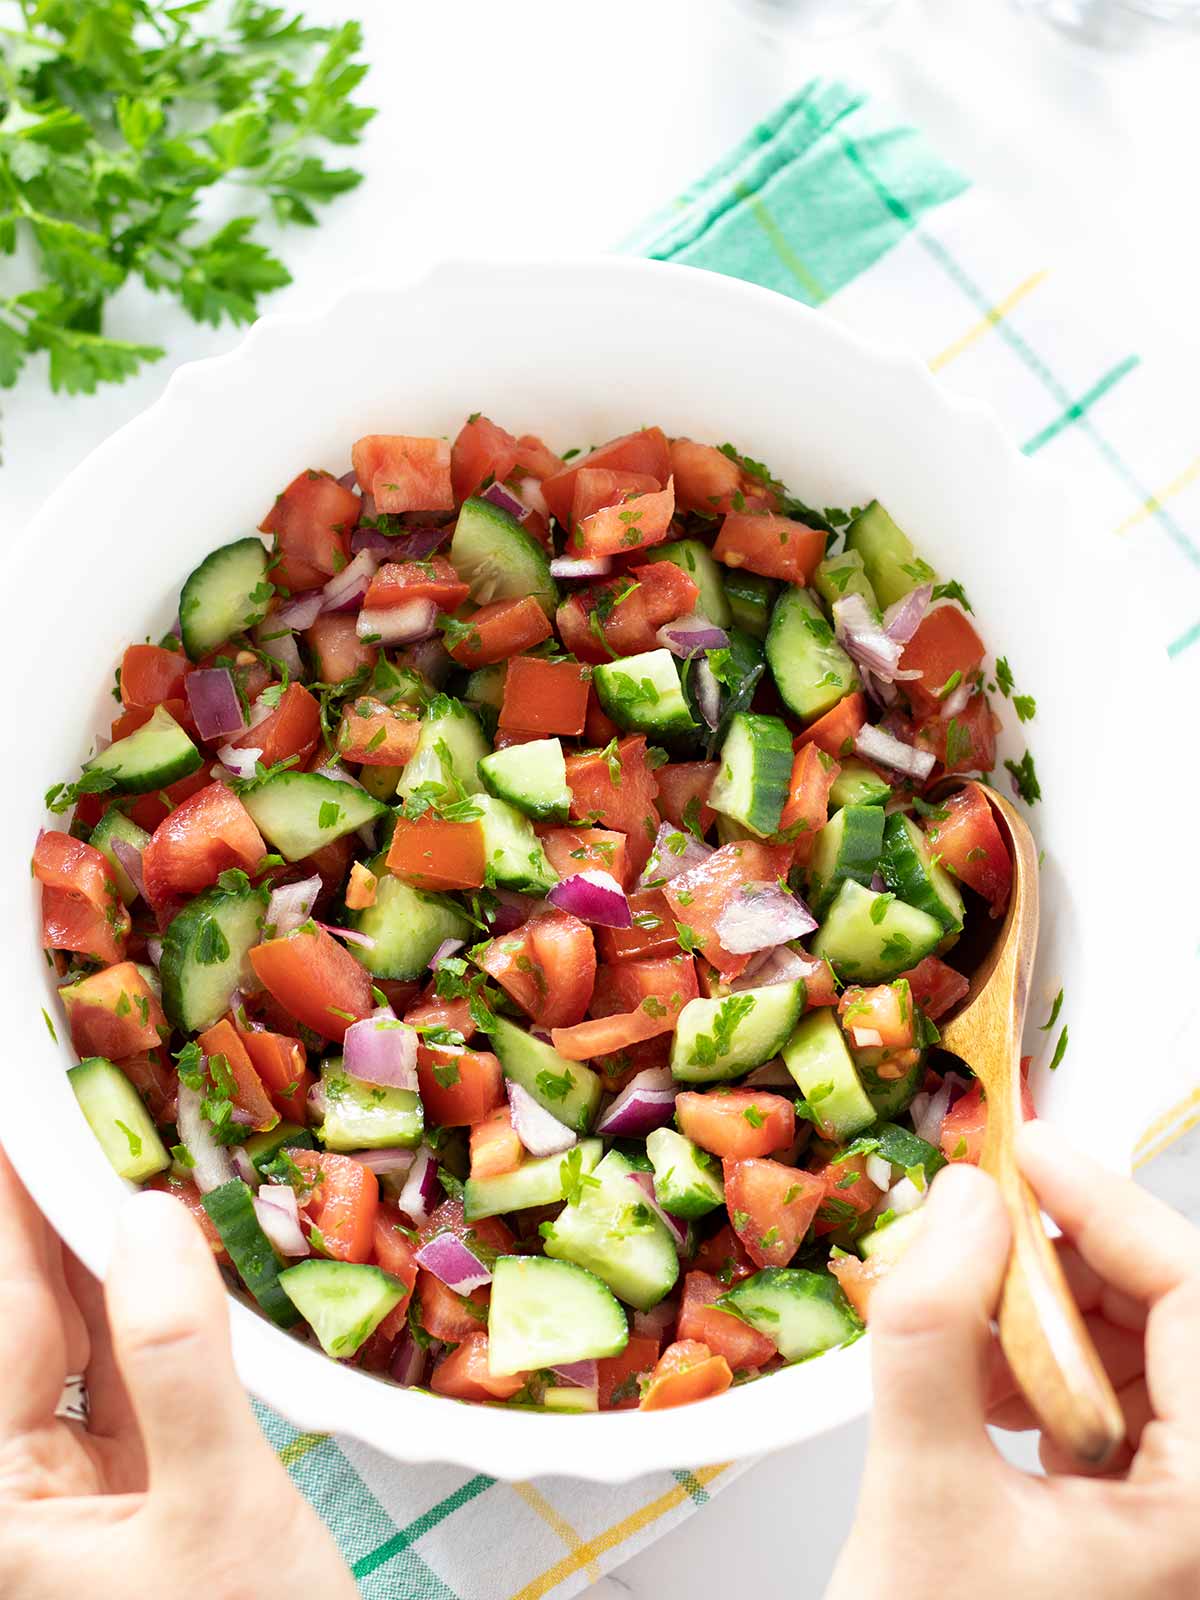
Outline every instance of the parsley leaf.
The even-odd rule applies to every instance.
[[[1019,763],[1007,758],[1003,765],[1011,775],[1014,792],[1028,804],[1032,805],[1042,797],[1042,790],[1037,776],[1032,754],[1027,750]]]

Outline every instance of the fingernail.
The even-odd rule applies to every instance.
[[[954,1163],[944,1168],[934,1180],[924,1209],[935,1226],[953,1227],[959,1230],[986,1214],[990,1206],[992,1180],[972,1164]]]
[[[169,1194],[154,1190],[142,1190],[130,1196],[121,1211],[120,1222],[122,1231],[128,1241],[158,1247],[167,1237],[175,1241],[179,1235],[179,1220],[185,1213],[181,1203]]]

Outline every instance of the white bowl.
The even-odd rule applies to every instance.
[[[253,530],[279,487],[306,465],[346,470],[351,441],[368,432],[453,433],[475,409],[566,449],[650,423],[706,441],[732,440],[818,507],[882,500],[937,570],[964,582],[986,641],[1009,658],[1020,690],[1038,696],[1039,716],[1028,730],[1006,725],[1002,754],[1034,748],[1045,797],[1032,816],[1045,852],[1043,932],[1028,1044],[1043,1063],[1054,1035],[1035,1031],[1061,984],[1072,1047],[1060,1073],[1033,1073],[1040,1110],[1112,1165],[1126,1166],[1132,1132],[1123,1046],[1154,1059],[1144,985],[1114,981],[1114,959],[1163,908],[1136,906],[1139,885],[1107,875],[1115,815],[1100,777],[1114,731],[1143,728],[1161,651],[1148,650],[1122,616],[1125,592],[1071,533],[1055,486],[1009,444],[986,414],[955,399],[908,356],[867,347],[831,320],[766,291],[689,269],[609,257],[571,264],[447,264],[411,283],[355,287],[310,319],[265,318],[230,355],[181,368],[156,405],[109,440],[56,490],[27,534],[9,602],[10,758],[18,762],[6,785],[3,958],[12,1001],[2,1065],[5,1145],[35,1198],[81,1259],[102,1273],[124,1192],[76,1108],[63,1072],[74,1057],[50,1043],[39,1008],[57,1015],[53,986],[37,941],[37,905],[27,866],[48,785],[71,776],[113,714],[110,677],[125,645],[169,627],[183,577],[211,548]],[[249,1389],[304,1429],[349,1433],[406,1462],[444,1461],[509,1479],[556,1473],[616,1482],[656,1469],[740,1458],[817,1436],[866,1410],[870,1400],[867,1340],[698,1405],[671,1411],[563,1417],[465,1405],[384,1384],[281,1334],[240,1303],[230,1301],[237,1365]]]

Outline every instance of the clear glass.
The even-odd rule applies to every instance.
[[[812,38],[830,37],[850,32],[881,20],[893,7],[895,0],[732,0],[735,9],[742,15],[763,26],[782,29]]]
[[[1035,15],[1084,43],[1110,49],[1138,47],[1178,37],[1180,29],[1200,32],[1200,0],[1013,0],[1018,8]]]

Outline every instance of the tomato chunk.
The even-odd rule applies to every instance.
[[[356,616],[350,613],[330,613],[316,617],[316,621],[305,631],[304,636],[314,655],[320,680],[327,683],[341,683],[363,669],[373,667],[377,658],[376,648],[358,637],[356,630]]]
[[[347,564],[349,557],[349,538],[361,515],[361,499],[328,472],[309,469],[299,474],[279,496],[259,525],[260,531],[275,535],[275,552],[270,571],[272,581],[292,594],[319,587]]]
[[[475,415],[464,424],[451,447],[451,475],[454,498],[459,503],[476,494],[489,478],[500,484],[509,478],[518,464],[518,440],[485,416]]]
[[[675,921],[691,928],[695,937],[695,948],[726,978],[737,977],[749,963],[750,956],[727,951],[721,942],[716,929],[720,917],[745,882],[774,880],[787,866],[791,853],[788,847],[782,856],[779,850],[753,840],[744,840],[721,846],[708,859],[676,877],[664,887],[663,892]]]
[[[464,1049],[458,1052],[422,1045],[418,1051],[417,1069],[421,1096],[427,1121],[442,1126],[472,1126],[483,1121],[504,1102],[504,1082],[499,1060],[494,1054]]]
[[[164,701],[183,699],[185,694],[184,680],[193,667],[188,658],[179,651],[148,644],[136,644],[128,647],[123,655],[120,673],[121,702],[128,708],[153,708]]]
[[[170,1033],[159,1001],[134,962],[122,961],[61,988],[58,993],[66,1011],[73,1046],[81,1057],[100,1055],[116,1061],[158,1047]]]
[[[877,1204],[881,1194],[867,1174],[865,1158],[861,1156],[833,1158],[813,1168],[812,1175],[822,1180],[824,1191],[813,1226],[816,1235],[823,1235],[855,1222]]]
[[[638,1407],[641,1391],[640,1378],[648,1378],[659,1357],[659,1339],[631,1334],[624,1350],[619,1355],[600,1359],[597,1364],[599,1410],[603,1411],[633,1409]]]
[[[715,446],[683,438],[670,440],[669,451],[670,469],[675,479],[677,497],[682,510],[711,515],[715,512],[731,512],[734,507],[734,497],[742,493],[742,473],[737,463]]]
[[[268,941],[252,948],[248,956],[259,980],[291,1017],[328,1039],[340,1041],[351,1022],[368,1017],[374,1007],[370,979],[365,970],[334,937],[311,922],[288,936]]]
[[[555,909],[540,914],[512,932],[494,939],[477,957],[478,962],[542,1028],[551,1029],[578,1022],[584,1015],[595,982],[596,960],[592,929],[569,913]]]
[[[289,1151],[290,1157],[312,1187],[300,1200],[301,1208],[317,1236],[314,1242],[325,1255],[335,1260],[363,1263],[369,1260],[374,1241],[374,1227],[379,1205],[378,1183],[374,1175],[361,1163],[348,1156],[294,1148]]]
[[[392,1007],[402,1012],[404,1021],[416,1028],[442,1028],[459,1032],[465,1041],[470,1039],[477,1029],[470,1012],[469,996],[439,996],[434,983],[429,985],[420,998],[407,1006]]]
[[[771,1340],[731,1313],[717,1309],[713,1304],[726,1291],[716,1278],[703,1271],[693,1270],[686,1274],[676,1334],[680,1340],[695,1341],[707,1346],[714,1355],[723,1356],[734,1371],[759,1368],[778,1354]]]
[[[517,441],[517,455],[516,466],[519,471],[536,479],[540,482],[563,470],[565,463],[539,437],[532,435],[521,435]]]
[[[568,527],[572,508],[575,481],[581,470],[603,468],[619,472],[639,473],[655,479],[657,484],[665,484],[670,474],[670,460],[666,437],[658,427],[651,427],[612,440],[571,463],[542,481],[542,491],[551,513],[564,528]]]
[[[242,1042],[258,1076],[281,1116],[303,1127],[307,1121],[307,1096],[316,1076],[306,1067],[307,1057],[303,1044],[298,1040],[288,1036],[264,1030],[247,1032],[242,1037]]]
[[[632,567],[632,576],[637,581],[648,623],[656,628],[692,612],[699,598],[699,587],[683,569],[668,559]]]
[[[431,1375],[430,1387],[436,1393],[463,1400],[485,1401],[510,1399],[524,1387],[528,1377],[527,1372],[497,1377],[490,1372],[488,1350],[488,1335],[483,1332],[476,1332],[465,1338],[456,1348],[442,1358]]]
[[[985,651],[984,645],[963,610],[954,602],[946,601],[927,612],[901,654],[900,671],[920,673],[919,678],[904,681],[903,688],[915,712],[920,716],[934,715],[940,710],[943,700],[957,684],[968,679],[980,667]]]
[[[676,1098],[676,1120],[681,1131],[703,1148],[723,1158],[741,1159],[765,1155],[791,1145],[795,1137],[795,1115],[792,1101],[780,1095],[760,1090],[735,1090],[707,1092],[683,1091]]]
[[[458,1295],[427,1270],[420,1269],[416,1289],[420,1324],[432,1337],[456,1343],[480,1333],[486,1326],[490,1286],[484,1286],[471,1292],[469,1296]]]
[[[980,1084],[976,1081],[951,1107],[943,1121],[939,1139],[940,1146],[948,1161],[980,1165],[988,1120],[988,1107]],[[1022,1060],[1021,1106],[1023,1121],[1033,1120],[1037,1115],[1025,1076],[1030,1058]]]
[[[215,884],[221,872],[235,867],[252,873],[266,853],[266,846],[252,818],[238,797],[222,783],[213,782],[183,802],[160,823],[143,852],[143,873],[150,904],[157,906],[192,895]]]
[[[387,858],[387,865],[395,876],[419,888],[430,891],[448,891],[482,887],[487,863],[486,846],[482,823],[478,821],[449,822],[429,812],[416,819],[398,818]]]
[[[639,735],[620,740],[615,765],[601,752],[568,757],[566,765],[572,816],[625,834],[631,873],[640,873],[649,856],[660,818],[656,806],[657,780],[647,761],[645,736]]]
[[[930,822],[926,829],[943,866],[988,901],[992,916],[998,916],[1006,909],[1011,888],[1012,865],[1009,853],[989,802],[978,784],[969,784],[943,803],[948,816]]]
[[[121,899],[113,868],[102,852],[66,833],[47,829],[38,837],[33,856],[33,873],[42,886],[42,941],[44,948],[74,951],[106,963],[122,961],[132,921]]]
[[[663,819],[682,831],[697,831],[706,834],[716,815],[706,803],[709,792],[719,770],[719,763],[715,762],[668,762],[656,770],[658,788],[657,805]]]
[[[320,708],[318,701],[303,685],[292,683],[281,693],[277,704],[264,719],[229,741],[237,748],[258,748],[263,752],[259,758],[264,767],[272,767],[291,757],[296,768],[303,768],[315,751],[321,737]]]
[[[734,1231],[731,1224],[727,1222],[713,1235],[701,1244],[694,1259],[695,1267],[714,1277],[724,1288],[752,1274],[755,1269],[740,1239]]]
[[[581,661],[594,664],[656,648],[656,626],[651,620],[643,587],[627,574],[580,589],[564,601],[556,612],[556,625],[564,646]]]
[[[386,609],[404,604],[416,599],[432,599],[444,611],[453,611],[467,600],[470,590],[444,556],[434,555],[426,560],[383,564],[372,579],[364,598],[363,609],[372,611]]]
[[[795,745],[797,749],[810,742],[815,744],[828,755],[839,760],[852,752],[855,740],[866,721],[866,703],[861,691],[854,691],[822,716],[810,724],[796,739]]]
[[[769,1159],[726,1160],[723,1164],[727,1206],[733,1226],[751,1260],[759,1267],[785,1267],[795,1254],[814,1219],[826,1191],[823,1181],[813,1175]]]
[[[628,886],[625,835],[610,830],[576,827],[553,827],[541,833],[543,847],[552,866],[561,878],[591,870],[607,871],[624,887]]]
[[[598,928],[597,933],[600,951],[605,961],[615,962],[673,955],[680,950],[673,913],[660,889],[638,891],[628,896],[633,923],[629,929]]]
[[[574,662],[557,662],[531,657],[516,657],[509,661],[506,671],[503,702],[498,727],[540,735],[577,735],[583,731],[587,711],[588,681],[586,668]]]
[[[452,511],[454,506],[451,466],[451,447],[445,440],[426,437],[367,435],[355,442],[351,454],[353,466],[362,490],[372,493],[378,511],[396,513],[411,511]]]
[[[515,1170],[522,1162],[524,1150],[514,1128],[507,1105],[500,1105],[472,1126],[470,1137],[470,1170],[472,1179],[482,1179],[501,1175]]]
[[[837,1279],[847,1300],[860,1318],[866,1323],[869,1319],[869,1305],[874,1288],[896,1264],[882,1256],[863,1261],[856,1256],[846,1255],[830,1259],[829,1269]]]
[[[264,1131],[275,1126],[281,1119],[266,1091],[243,1041],[229,1020],[222,1019],[198,1035],[198,1043],[209,1061],[214,1083],[221,1084],[224,1080],[212,1064],[214,1057],[223,1058],[233,1089],[232,1099],[236,1107],[248,1116],[254,1129]]]
[[[931,1019],[935,1021],[946,1013],[968,993],[970,985],[967,979],[936,957],[925,957],[916,967],[901,975],[908,980],[913,1001]]]
[[[856,1048],[906,1049],[912,1046],[914,1038],[914,1024],[911,994],[906,980],[898,980],[889,984],[866,987],[851,985],[844,990],[838,1002],[839,1015]]]
[[[780,820],[780,834],[792,838],[795,862],[802,865],[809,863],[817,834],[828,819],[828,797],[833,784],[840,772],[840,766],[820,745],[810,741],[801,746],[794,759],[788,794]]]
[[[477,610],[461,624],[467,630],[452,643],[447,637],[451,655],[465,667],[474,667],[499,662],[533,648],[551,635],[551,625],[540,603],[530,595],[515,599],[498,600]]]
[[[346,705],[342,713],[336,740],[337,753],[343,760],[370,766],[403,767],[411,758],[419,741],[420,727],[419,719],[410,708],[400,705],[391,707],[370,695]]]
[[[802,586],[808,585],[825,553],[825,534],[788,518],[768,512],[729,513],[725,516],[712,550],[714,558],[726,565]]]
[[[589,1009],[594,1018],[630,1012],[649,1003],[651,1012],[658,1004],[673,1019],[677,1018],[682,1007],[699,994],[694,961],[690,955],[676,954],[672,956],[629,961],[599,967]]]
[[[995,764],[997,735],[1000,725],[984,693],[976,693],[968,702],[966,708],[953,717],[938,715],[921,722],[914,730],[912,741],[917,748],[932,751],[946,773],[973,772],[990,772]]]
[[[694,1341],[680,1341],[668,1347],[655,1367],[640,1403],[640,1410],[663,1409],[702,1400],[724,1392],[732,1385],[733,1377],[729,1364],[723,1356],[712,1354],[707,1345]]]

